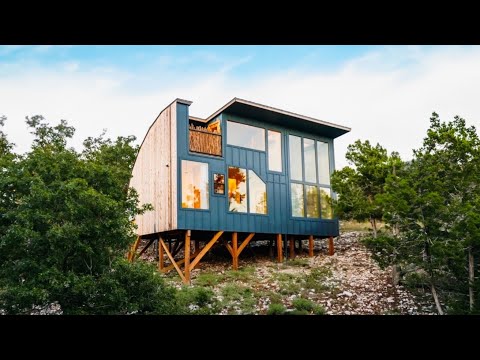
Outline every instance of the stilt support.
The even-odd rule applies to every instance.
[[[164,249],[162,245],[161,244],[163,241],[162,237],[160,235],[158,242],[159,260],[159,269],[161,272],[164,268]]]
[[[282,244],[282,236],[281,234],[277,234],[277,261],[281,263],[283,261]]]
[[[235,232],[233,233],[232,234],[232,246],[233,264],[233,268],[234,270],[238,270],[238,234],[239,233]]]
[[[203,257],[210,249],[222,235],[224,231],[218,231],[214,236],[202,249],[190,265],[190,270],[192,270],[200,261]]]
[[[334,249],[333,236],[330,236],[329,239],[329,254],[330,256],[334,255]]]
[[[245,239],[239,247],[238,244],[238,233],[234,232],[233,234],[232,232],[232,246],[231,246],[227,243],[226,242],[226,246],[228,250],[232,256],[233,262],[233,268],[234,270],[238,270],[239,263],[238,259],[243,250],[244,250],[253,238],[255,234],[256,233],[250,233]]]
[[[184,283],[187,283],[186,279],[183,273],[176,262],[175,261],[172,255],[165,244],[163,240],[161,238],[160,243],[161,247],[162,246],[165,251],[166,254],[173,266],[174,267]]]
[[[190,284],[190,270],[191,272],[190,263],[190,257],[191,253],[190,244],[191,236],[191,232],[192,231],[188,230],[185,233],[185,248],[184,252],[185,266],[185,282],[186,284]]]
[[[127,258],[129,262],[133,262],[135,257],[136,252],[140,244],[141,238],[139,235],[136,240],[132,246],[128,254]]]
[[[289,243],[289,258],[292,259],[295,257],[294,238],[290,238]]]
[[[314,255],[314,240],[313,235],[310,235],[309,238],[309,257],[313,257]]]

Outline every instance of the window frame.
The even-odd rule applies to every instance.
[[[245,123],[240,121],[232,120],[228,117],[226,120],[226,136],[225,143],[226,141],[226,146],[231,146],[254,151],[262,152],[266,153],[268,148],[267,141],[267,132],[265,127],[262,127]],[[232,144],[229,143],[229,122],[238,124],[255,128],[263,130],[264,134],[263,138],[264,144],[264,149],[262,150],[248,147],[240,145]]]
[[[330,184],[320,183],[319,154],[318,143],[323,143],[327,144],[328,152],[329,178],[331,178],[331,170],[332,168],[330,159],[331,147],[331,139],[312,137],[310,135],[301,133],[294,131],[289,131],[285,134],[288,141],[285,145],[287,161],[286,168],[289,170],[286,172],[287,178],[287,183],[289,195],[288,203],[290,207],[290,219],[293,220],[320,221],[332,221],[336,219],[335,213],[333,211],[333,204],[330,205],[332,210],[332,218],[323,218],[322,215],[321,188],[330,190],[330,197],[333,201],[334,195]],[[290,147],[290,136],[294,136],[301,139],[301,154],[302,176],[302,180],[294,180],[291,178]],[[304,138],[311,140],[314,140],[316,175],[316,182],[306,181],[305,173],[304,144]],[[293,215],[291,183],[303,185],[304,209],[304,213],[303,217]],[[317,201],[319,212],[319,217],[307,217],[307,205],[306,186],[315,186],[318,192]]]
[[[284,153],[284,141],[285,143],[283,131],[275,129],[274,129],[270,127],[265,127],[266,133],[266,144],[267,152],[266,156],[267,166],[267,171],[274,174],[284,174],[286,165],[284,159],[285,154]],[[280,147],[281,153],[280,160],[282,170],[281,171],[275,170],[271,170],[270,167],[270,152],[269,145],[270,143],[268,139],[268,132],[270,131],[275,132],[280,134]]]
[[[179,179],[179,185],[180,191],[178,191],[179,195],[179,199],[178,210],[187,211],[193,211],[210,212],[211,210],[210,191],[211,191],[210,186],[210,184],[206,185],[209,192],[208,195],[208,208],[206,209],[200,209],[185,207],[182,206],[183,198],[183,184],[182,186],[183,181],[182,162],[187,161],[205,164],[207,165],[207,170],[209,184],[210,182],[210,167],[208,162],[204,162],[195,160],[193,160],[186,158],[181,158],[180,161],[180,166],[178,166],[179,171],[180,173],[178,177]]]

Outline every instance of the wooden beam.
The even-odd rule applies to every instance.
[[[281,234],[277,234],[277,258],[278,262],[282,262],[283,261],[282,244],[282,236]]]
[[[135,254],[139,246],[141,240],[141,236],[137,236],[137,238],[133,245],[132,246],[130,251],[128,255],[128,260],[129,262],[133,262],[135,257]]]
[[[161,240],[160,243],[164,249],[167,256],[176,270],[179,275],[184,283],[186,283],[186,279],[184,275],[179,267],[175,261],[171,254],[168,250],[163,240]]]
[[[237,260],[241,253],[253,238],[255,234],[256,233],[250,233],[247,237],[242,243],[240,247],[238,249],[237,256]]]
[[[164,250],[162,246],[160,245],[160,241],[163,241],[162,237],[160,236],[158,240],[159,244],[158,248],[159,254],[159,269],[161,272],[164,268]]]
[[[333,236],[330,236],[329,239],[329,254],[330,256],[334,255],[334,249]]]
[[[185,242],[178,239],[177,240],[174,247],[173,251],[171,252],[173,257],[175,257],[177,255],[184,243]]]
[[[192,263],[190,265],[190,270],[192,270],[195,266],[195,265],[199,263],[199,262],[203,257],[210,249],[214,244],[220,237],[223,233],[225,231],[218,231],[214,236],[210,241],[210,242],[205,245],[200,252],[196,257]]]
[[[233,270],[238,270],[238,234],[237,232],[233,232],[232,235],[232,246],[233,252],[232,250],[233,256]]]
[[[162,272],[165,273],[167,273],[173,269],[174,269],[174,265],[173,264],[163,268]],[[180,265],[184,264],[185,260],[186,259],[182,259],[176,262],[176,263],[180,268]],[[195,256],[194,254],[193,254],[190,255],[190,260],[196,257]]]
[[[290,259],[293,259],[295,257],[294,244],[294,239],[292,236],[289,241],[289,255]]]
[[[147,245],[142,249],[138,255],[139,258],[153,243],[154,243],[155,239],[151,239]]]
[[[226,239],[223,239],[223,242],[229,252],[233,259],[233,251],[232,247],[228,243]]]
[[[197,255],[200,251],[200,243],[198,239],[195,239],[195,244],[194,255]]]
[[[313,235],[310,235],[309,238],[309,257],[313,257],[314,255],[314,240]]]
[[[190,257],[191,253],[190,244],[191,231],[188,229],[185,233],[185,249],[184,253],[185,263],[185,280],[187,281],[183,281],[187,284],[190,284],[190,270],[191,272],[190,263]]]

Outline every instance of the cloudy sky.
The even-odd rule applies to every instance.
[[[419,147],[427,129],[432,111],[436,111],[444,121],[456,115],[464,117],[470,125],[480,128],[480,46],[13,46],[0,46],[0,114],[9,117],[4,130],[16,145],[17,152],[26,152],[31,142],[24,116],[42,114],[53,124],[64,118],[78,130],[71,145],[79,148],[83,138],[100,134],[105,127],[110,137],[133,134],[141,141],[151,123],[162,109],[177,97],[193,101],[189,111],[192,116],[206,117],[235,97],[241,98],[351,127],[352,131],[336,140],[336,157],[337,169],[347,164],[344,157],[347,145],[358,139],[378,142],[390,151],[397,150],[405,160],[411,158],[412,149]]]

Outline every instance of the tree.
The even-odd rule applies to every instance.
[[[332,189],[339,195],[338,199],[335,203],[335,209],[338,216],[345,219],[353,219],[359,221],[364,221],[369,220],[372,226],[374,237],[377,237],[377,221],[382,219],[383,211],[382,206],[377,197],[383,193],[383,188],[388,175],[396,172],[402,163],[398,154],[394,152],[389,157],[386,150],[378,144],[374,148],[368,140],[364,142],[358,140],[353,144],[349,145],[346,155],[347,160],[355,167],[353,168],[348,166],[339,171],[335,171],[332,176]]]
[[[475,265],[478,261],[480,243],[480,141],[474,127],[467,127],[464,119],[457,116],[451,122],[441,122],[438,115],[434,112],[430,120],[430,126],[421,148],[414,150],[414,158],[395,173],[388,175],[383,192],[377,198],[383,209],[383,219],[398,230],[394,237],[383,239],[383,244],[378,241],[366,241],[373,247],[384,252],[384,259],[416,272],[420,270],[425,273],[439,313],[444,313],[440,298],[442,297],[449,305],[462,311],[466,308],[473,312],[478,310],[478,299],[474,297],[478,282],[475,276]]]
[[[115,313],[162,313],[174,311],[175,305],[171,292],[152,268],[127,264],[122,260],[129,246],[135,238],[133,219],[135,215],[146,211],[149,207],[138,207],[138,197],[127,187],[137,148],[132,146],[133,137],[119,138],[114,142],[100,138],[86,140],[84,153],[79,153],[67,146],[67,141],[74,135],[75,129],[62,120],[57,126],[51,126],[39,115],[26,120],[35,138],[30,152],[9,162],[0,178],[0,209],[2,213],[0,226],[0,307],[10,313],[29,313],[34,305],[44,307],[58,301],[64,314]]]

